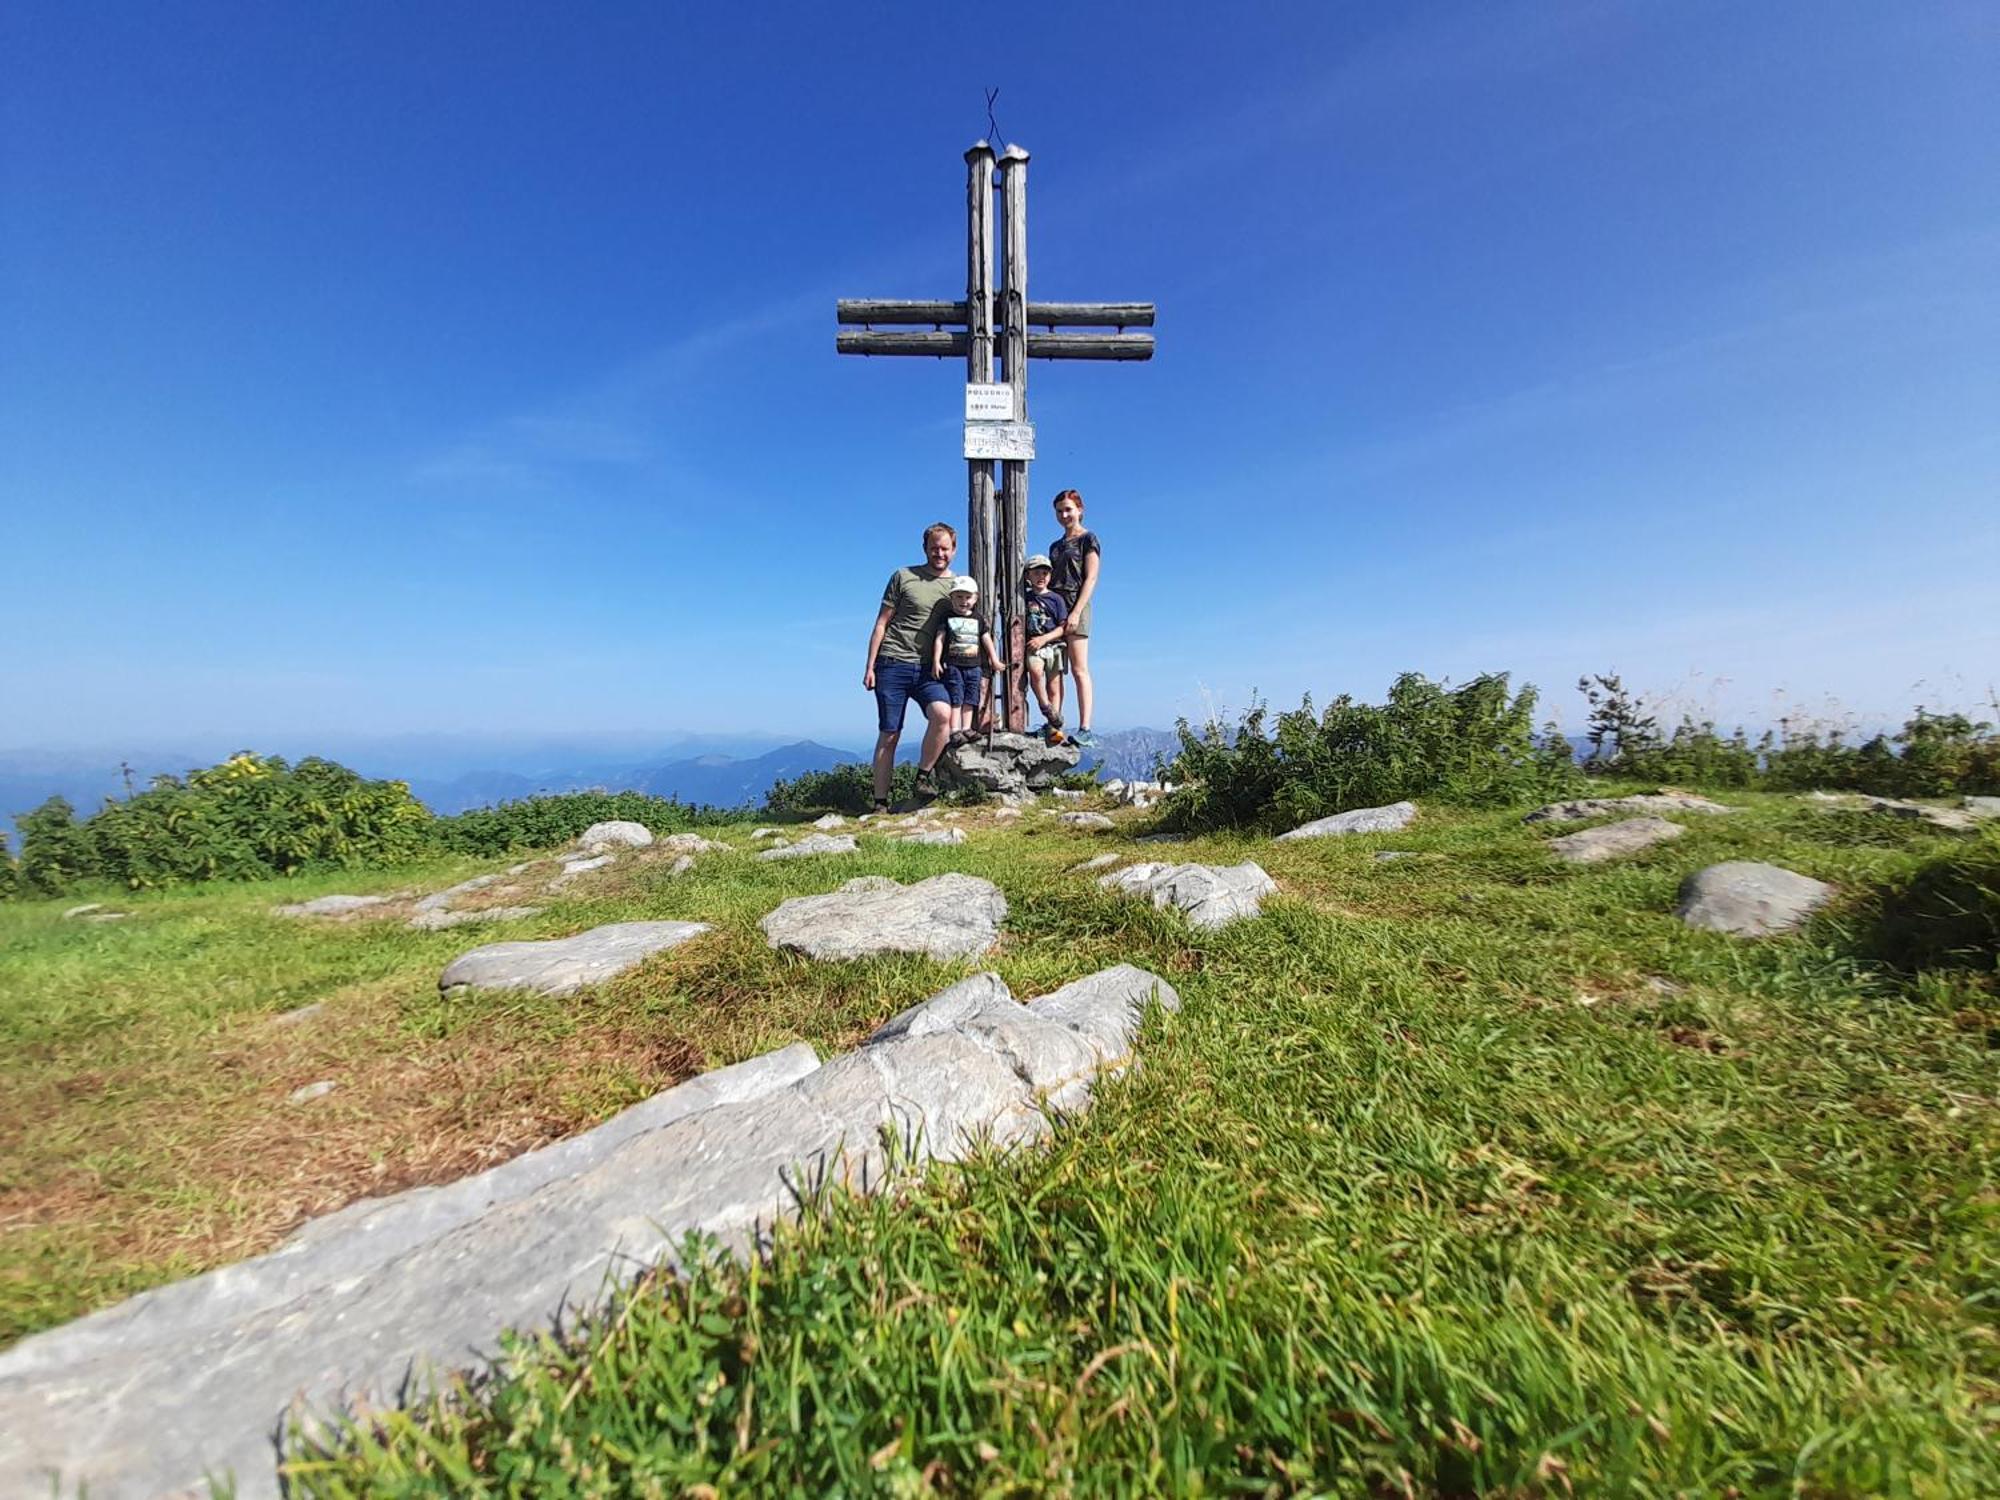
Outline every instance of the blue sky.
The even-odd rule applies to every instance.
[[[1758,724],[1796,707],[1887,720],[1916,702],[1978,704],[2000,669],[2000,10],[1983,3],[1012,6],[1013,32],[957,6],[99,6],[14,0],[0,20],[0,746],[427,731],[765,730],[860,743],[872,713],[858,680],[875,598],[931,518],[963,519],[959,365],[834,355],[836,296],[955,296],[962,286],[963,148],[986,131],[987,86],[1004,136],[1030,147],[1033,295],[1157,301],[1159,354],[1150,365],[1035,364],[1032,536],[1045,543],[1053,492],[1078,487],[1107,546],[1096,639],[1102,728],[1385,687],[1395,672],[1508,670],[1539,683],[1575,729],[1577,674],[1616,667],[1634,684]]]

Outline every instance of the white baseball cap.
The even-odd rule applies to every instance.
[[[966,593],[977,597],[979,592],[978,584],[971,576],[961,575],[952,580],[948,593],[954,594]]]

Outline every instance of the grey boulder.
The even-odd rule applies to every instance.
[[[1553,839],[1548,844],[1549,851],[1568,863],[1591,864],[1635,853],[1659,843],[1680,837],[1687,831],[1679,825],[1657,817],[1635,817]]]
[[[951,872],[905,886],[885,877],[871,876],[849,881],[833,893],[789,899],[759,921],[771,947],[791,949],[816,959],[842,960],[889,952],[921,953],[941,961],[984,953],[995,942],[1007,910],[1006,897],[991,881]]]
[[[1676,913],[1689,926],[1741,936],[1761,936],[1795,929],[1836,893],[1831,885],[1767,863],[1737,861],[1713,865],[1691,875],[1681,885]]]
[[[1211,931],[1237,920],[1255,917],[1261,913],[1261,898],[1276,892],[1279,887],[1257,863],[1247,861],[1234,866],[1222,867],[1199,864],[1137,863],[1099,878],[1099,886],[1149,899],[1156,908],[1174,907],[1184,912],[1191,927]]]
[[[441,891],[424,896],[415,903],[414,910],[420,913],[424,912],[446,910],[460,896],[470,894],[495,884],[505,877],[497,873],[473,877]]]
[[[1116,826],[1113,820],[1105,814],[1089,811],[1064,812],[1058,816],[1058,821],[1069,827],[1085,831],[1096,832],[1112,830]]]
[[[1949,831],[1962,832],[1975,830],[1985,816],[1967,807],[1949,809],[1903,799],[1878,797],[1865,800],[1864,810],[1879,815],[1918,822]]]
[[[1398,831],[1406,827],[1417,817],[1418,809],[1413,802],[1402,801],[1378,807],[1355,809],[1311,821],[1278,836],[1277,841],[1284,841],[1356,834]]]
[[[708,930],[708,924],[676,921],[644,921],[607,924],[567,938],[489,944],[465,953],[446,966],[439,979],[439,989],[447,994],[462,988],[517,989],[550,996],[566,995],[630,969],[652,954],[678,945]]]
[[[608,820],[591,825],[577,839],[577,846],[590,855],[612,849],[649,847],[654,841],[654,834],[642,824],[627,820]]]
[[[1019,800],[1051,788],[1059,777],[1075,768],[1082,753],[1071,745],[1050,746],[1038,737],[1004,731],[943,752],[935,768],[939,784],[947,790],[969,790]]]

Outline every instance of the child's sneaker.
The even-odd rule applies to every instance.
[[[1059,722],[1051,721],[1042,727],[1041,736],[1046,744],[1051,747],[1061,746],[1065,741],[1065,736]]]

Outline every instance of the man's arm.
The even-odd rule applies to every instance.
[[[890,602],[883,602],[869,637],[863,680],[864,689],[871,690],[875,687],[875,661],[894,608]]]

